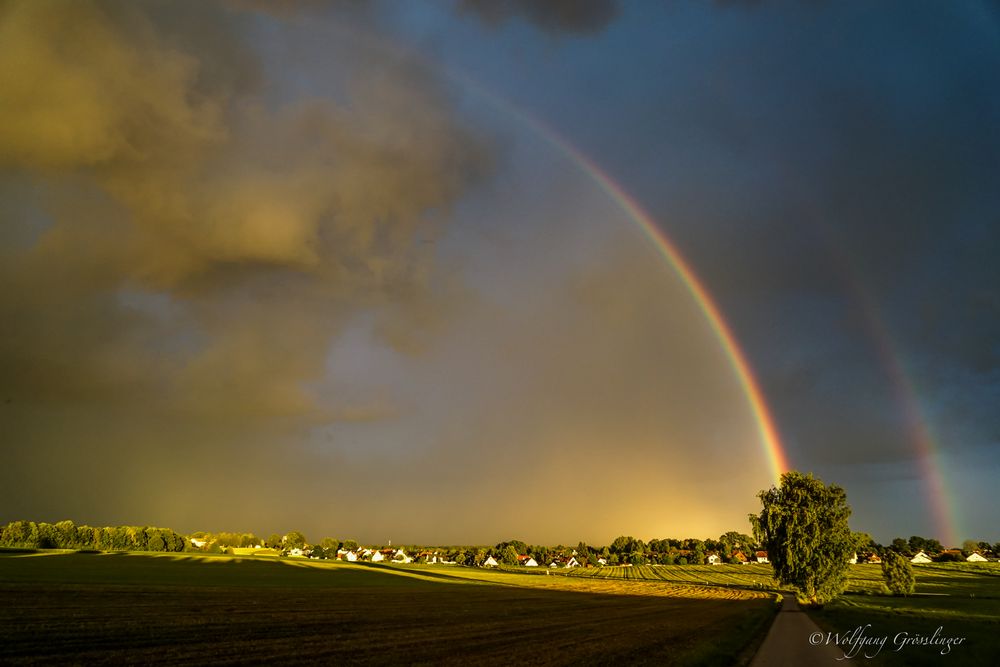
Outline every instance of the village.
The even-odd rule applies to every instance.
[[[354,551],[338,549],[335,560],[351,562],[386,562],[400,564],[408,564],[412,563],[454,565],[459,563],[435,551],[423,551],[411,556],[403,549],[375,549],[365,548]],[[913,555],[909,560],[912,564],[920,564],[945,561],[962,561],[975,563],[1000,562],[1000,558],[983,556],[978,550],[966,556],[960,549],[949,549],[937,554],[931,555],[922,550]],[[766,551],[757,550],[750,559],[740,551],[734,552],[728,562],[732,564],[766,564],[770,562]],[[587,567],[589,563],[578,562],[575,549],[572,556],[555,558],[547,564],[548,569]],[[850,560],[850,564],[881,564],[882,558],[876,553],[854,554]],[[540,567],[539,562],[529,554],[518,554],[516,565],[523,567]],[[719,565],[726,562],[720,553],[711,552],[705,555],[705,563],[709,565]],[[293,557],[314,557],[310,549],[292,548],[286,555]],[[477,566],[484,567],[498,567],[502,564],[491,553]],[[596,557],[597,566],[604,566],[608,564],[608,560],[602,557]],[[622,563],[627,566],[632,563]]]
[[[459,563],[436,551],[423,551],[411,556],[403,549],[370,549],[366,548],[355,551],[338,550],[335,559],[350,562],[364,561],[369,562],[388,562],[400,564],[408,564],[412,563],[454,565]],[[590,567],[590,563],[586,561],[582,563],[577,559],[577,551],[573,550],[571,556],[562,556],[553,559],[545,566],[550,569]],[[742,552],[733,553],[734,562],[745,564],[769,562],[765,551],[757,551],[752,559],[747,558]],[[523,567],[541,567],[540,563],[531,554],[518,554],[516,565]],[[489,568],[500,567],[502,563],[492,554],[488,554],[477,566]],[[294,548],[286,555],[313,558],[312,552],[308,549]],[[723,556],[713,552],[706,555],[707,564],[714,565],[723,563]],[[609,560],[599,555],[596,559],[596,566],[607,566]],[[632,563],[623,563],[627,566]]]
[[[242,555],[262,555],[366,563],[452,565],[489,568],[546,568],[551,570],[608,566],[677,565],[761,565],[770,563],[767,551],[754,545],[751,537],[731,531],[717,539],[653,540],[646,542],[632,537],[620,536],[609,546],[591,547],[582,542],[574,548],[565,546],[548,547],[532,545],[516,540],[489,546],[454,547],[396,546],[363,546],[352,540],[340,541],[328,537],[315,544],[309,544],[301,533],[293,532],[282,536],[273,535],[265,541],[249,533],[196,533],[189,537],[187,550]],[[907,540],[897,538],[885,546],[876,543],[864,534],[859,534],[858,548],[849,559],[849,564],[881,564],[886,551],[896,552],[913,564],[952,562],[986,563],[999,561],[997,545],[968,540],[959,548],[944,548],[935,540],[914,536]]]
[[[979,551],[973,551],[967,555],[960,549],[948,549],[931,555],[924,550],[920,550],[908,559],[912,564],[925,564],[935,562],[958,562],[962,561],[974,563],[1000,562],[1000,558],[996,557],[992,552],[986,552],[990,556],[986,556]],[[882,558],[876,553],[870,553],[859,556],[856,553],[850,562],[854,564],[861,563],[878,564],[882,563]]]

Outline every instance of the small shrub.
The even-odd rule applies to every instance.
[[[912,594],[915,588],[915,579],[910,562],[895,552],[889,551],[883,559],[882,570],[886,589],[894,595],[901,595],[906,596]]]

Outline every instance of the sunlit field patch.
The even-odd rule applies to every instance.
[[[469,568],[436,568],[432,570],[427,566],[408,566],[412,572],[437,571],[450,576],[469,580],[544,589],[589,592],[597,592],[621,595],[658,596],[699,599],[740,599],[769,598],[774,597],[764,591],[754,591],[749,586],[739,587],[727,587],[718,585],[718,578],[704,579],[695,577],[685,581],[672,581],[661,577],[623,576],[624,572],[633,568],[586,568],[558,571],[518,571]]]

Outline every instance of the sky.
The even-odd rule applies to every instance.
[[[540,544],[610,543],[616,536],[702,538],[748,529],[758,492],[775,483],[776,460],[846,489],[854,527],[886,543],[896,536],[999,541],[994,490],[1000,469],[1000,6],[993,2],[657,2],[486,0],[195,3],[9,0],[0,14],[0,519],[167,526],[179,530],[286,532],[375,543],[490,544],[513,538]],[[769,418],[777,435],[770,448],[760,425]]]

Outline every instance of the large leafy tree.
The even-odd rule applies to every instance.
[[[968,540],[963,541],[961,548],[963,555],[967,556],[974,552],[979,550],[980,546],[978,541],[970,539],[966,539]]]
[[[853,548],[856,554],[872,553],[880,551],[879,547],[872,536],[865,532],[859,531],[852,533],[853,541]]]
[[[939,553],[943,550],[942,546],[938,540],[930,538],[926,538],[919,536],[911,536],[908,542],[909,549],[909,553],[914,554],[920,551],[924,551],[929,554],[934,554]]]
[[[854,539],[848,524],[851,511],[843,489],[835,485],[828,486],[811,475],[789,470],[781,476],[780,485],[760,492],[758,496],[762,504],[761,514],[749,516],[755,539],[766,547],[778,582],[797,588],[801,601],[814,606],[821,606],[844,590],[849,559],[854,551]]]
[[[914,552],[910,551],[909,542],[903,538],[898,537],[893,539],[890,545],[890,549],[902,555],[913,555]]]
[[[296,531],[292,531],[285,535],[284,542],[285,547],[289,549],[296,548],[303,548],[307,545],[307,540],[303,533]]]
[[[719,544],[724,556],[728,559],[737,551],[742,551],[747,557],[751,557],[755,540],[751,536],[739,533],[735,531],[729,531],[720,536],[718,540]]]
[[[631,536],[620,536],[615,539],[610,548],[611,553],[617,555],[621,562],[633,562],[636,556],[643,556],[646,550],[646,546],[644,542]]]
[[[529,552],[529,547],[525,542],[518,540],[512,540],[499,543],[494,547],[493,552],[498,555],[502,556],[509,545],[515,551],[515,555],[528,554]]]
[[[519,555],[516,549],[512,544],[509,544],[504,547],[500,553],[500,557],[499,559],[501,563],[509,565],[517,565],[519,561],[518,558]]]
[[[699,540],[695,541],[695,542],[692,550],[688,557],[688,563],[699,565],[705,564],[705,557],[706,559],[704,543]]]

